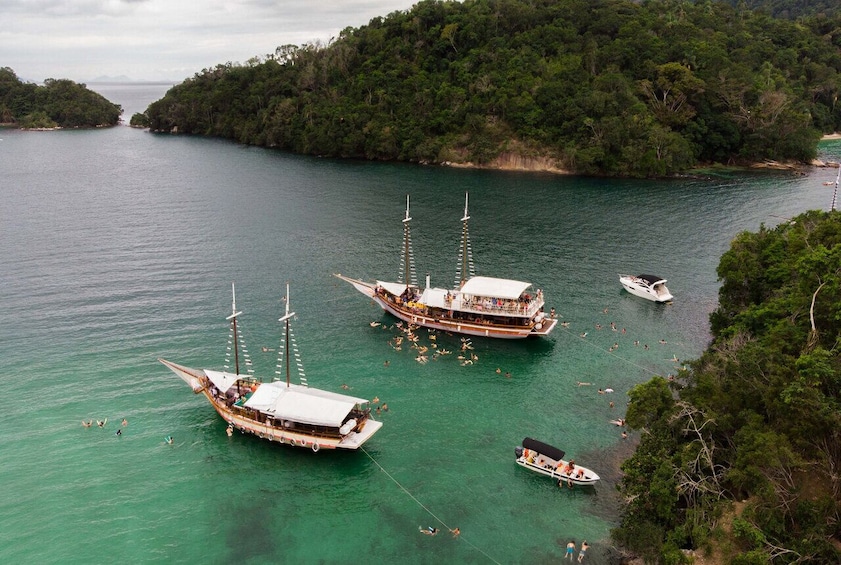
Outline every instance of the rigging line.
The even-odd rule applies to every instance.
[[[650,368],[640,365],[623,357],[621,357],[612,352],[605,352],[608,354],[632,366],[636,367],[645,372],[649,373],[654,376],[662,376],[659,372],[655,371]],[[603,348],[597,344],[593,343],[578,335],[576,335],[568,328],[561,327],[562,330],[590,346],[600,351],[604,352]]]
[[[440,518],[422,503],[413,495],[398,481],[371,456],[364,448],[360,446],[360,450],[368,456],[375,465],[406,494],[445,528],[449,531],[452,531],[450,527]],[[500,563],[480,548],[473,544],[462,535],[460,535],[459,538],[478,551],[494,563],[501,565]]]

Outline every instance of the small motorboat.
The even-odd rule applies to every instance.
[[[620,282],[626,291],[634,295],[653,301],[663,303],[673,301],[673,296],[665,285],[666,279],[654,275],[646,274],[638,275],[620,275]]]
[[[580,466],[573,460],[564,460],[565,452],[548,444],[527,437],[522,441],[522,445],[515,448],[516,463],[521,466],[532,471],[552,478],[562,483],[569,483],[577,485],[592,486],[601,479],[594,471]]]

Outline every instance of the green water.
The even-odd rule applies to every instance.
[[[617,464],[631,447],[607,421],[622,414],[628,388],[652,375],[675,372],[674,358],[696,357],[708,343],[707,317],[716,304],[718,259],[736,233],[830,204],[835,170],[816,170],[808,175],[766,174],[664,182],[616,181],[304,158],[212,140],[162,136],[122,127],[109,130],[76,132],[0,132],[0,159],[5,164],[0,213],[0,312],[0,353],[4,362],[0,479],[7,493],[0,502],[0,563],[347,563],[361,560],[378,563],[526,563],[558,561],[569,538],[592,542],[591,563],[608,562],[609,530],[615,524]],[[236,280],[242,327],[259,375],[272,375],[276,348],[285,282],[291,283],[297,341],[311,386],[385,400],[384,426],[362,452],[310,453],[236,434],[230,438],[212,408],[155,360],[160,356],[195,367],[220,368],[224,362],[231,282]],[[568,324],[547,338],[515,342],[473,339],[477,363],[462,367],[453,354],[421,366],[410,349],[395,351],[388,343],[396,335],[389,317],[332,273],[391,280],[397,276],[405,194],[412,195],[413,243],[419,277],[429,272],[435,285],[454,280],[463,197],[471,192],[471,235],[478,274],[531,280]],[[564,490],[514,464],[513,448],[526,435],[557,445],[604,477],[598,488]],[[630,296],[617,284],[619,272],[652,272],[668,278],[675,304],[664,307]],[[135,99],[161,92],[102,88],[134,112],[146,106]],[[462,537],[419,535],[418,526],[460,527]],[[106,428],[84,429],[79,421],[108,417]],[[440,336],[437,344],[457,351],[458,337]],[[826,156],[841,156],[838,142],[822,146]],[[596,388],[609,386],[617,392],[598,396]],[[122,417],[129,423],[115,436]]]

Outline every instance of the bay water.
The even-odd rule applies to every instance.
[[[4,361],[0,446],[0,563],[392,563],[557,563],[569,539],[592,544],[591,563],[608,561],[610,528],[616,525],[618,465],[633,447],[609,421],[624,414],[628,389],[656,374],[667,375],[701,353],[709,341],[708,316],[717,303],[717,260],[740,231],[778,223],[809,209],[829,209],[836,170],[816,168],[808,173],[718,173],[702,178],[662,181],[600,179],[320,159],[196,137],[157,135],[123,126],[103,130],[39,132],[0,130],[0,257],[0,357]],[[236,281],[241,327],[258,375],[273,376],[286,282],[290,282],[295,334],[311,386],[387,402],[383,427],[361,452],[311,453],[237,434],[227,438],[224,423],[207,404],[157,361],[158,356],[201,369],[224,365],[231,283]],[[393,349],[394,321],[332,273],[392,281],[398,274],[405,196],[411,195],[412,237],[418,275],[446,287],[455,278],[464,194],[470,193],[470,231],[478,274],[531,281],[567,324],[547,338],[518,341],[471,339],[477,361],[463,366],[454,354],[420,365],[412,348]],[[604,478],[595,489],[564,489],[515,465],[514,448],[526,435],[556,445]],[[644,272],[665,276],[675,299],[673,305],[656,305],[623,292],[617,274]],[[165,93],[167,85],[91,85],[126,110],[125,120]],[[822,158],[839,160],[841,142],[822,143]],[[458,352],[460,338],[441,334],[436,345]],[[108,418],[105,427],[83,428],[81,420]],[[418,526],[443,528],[437,537],[420,535]],[[445,531],[457,526],[462,533],[456,540]]]

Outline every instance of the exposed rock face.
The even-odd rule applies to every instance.
[[[443,165],[455,167],[476,168],[517,171],[548,172],[558,174],[570,174],[570,171],[562,168],[555,159],[545,156],[535,157],[527,156],[513,152],[504,152],[490,162],[480,165],[468,161],[459,163],[453,162],[444,162]]]
[[[570,172],[558,166],[557,160],[547,157],[532,157],[510,152],[506,152],[501,154],[488,165],[491,167],[503,170],[536,171],[541,172],[566,173]]]

